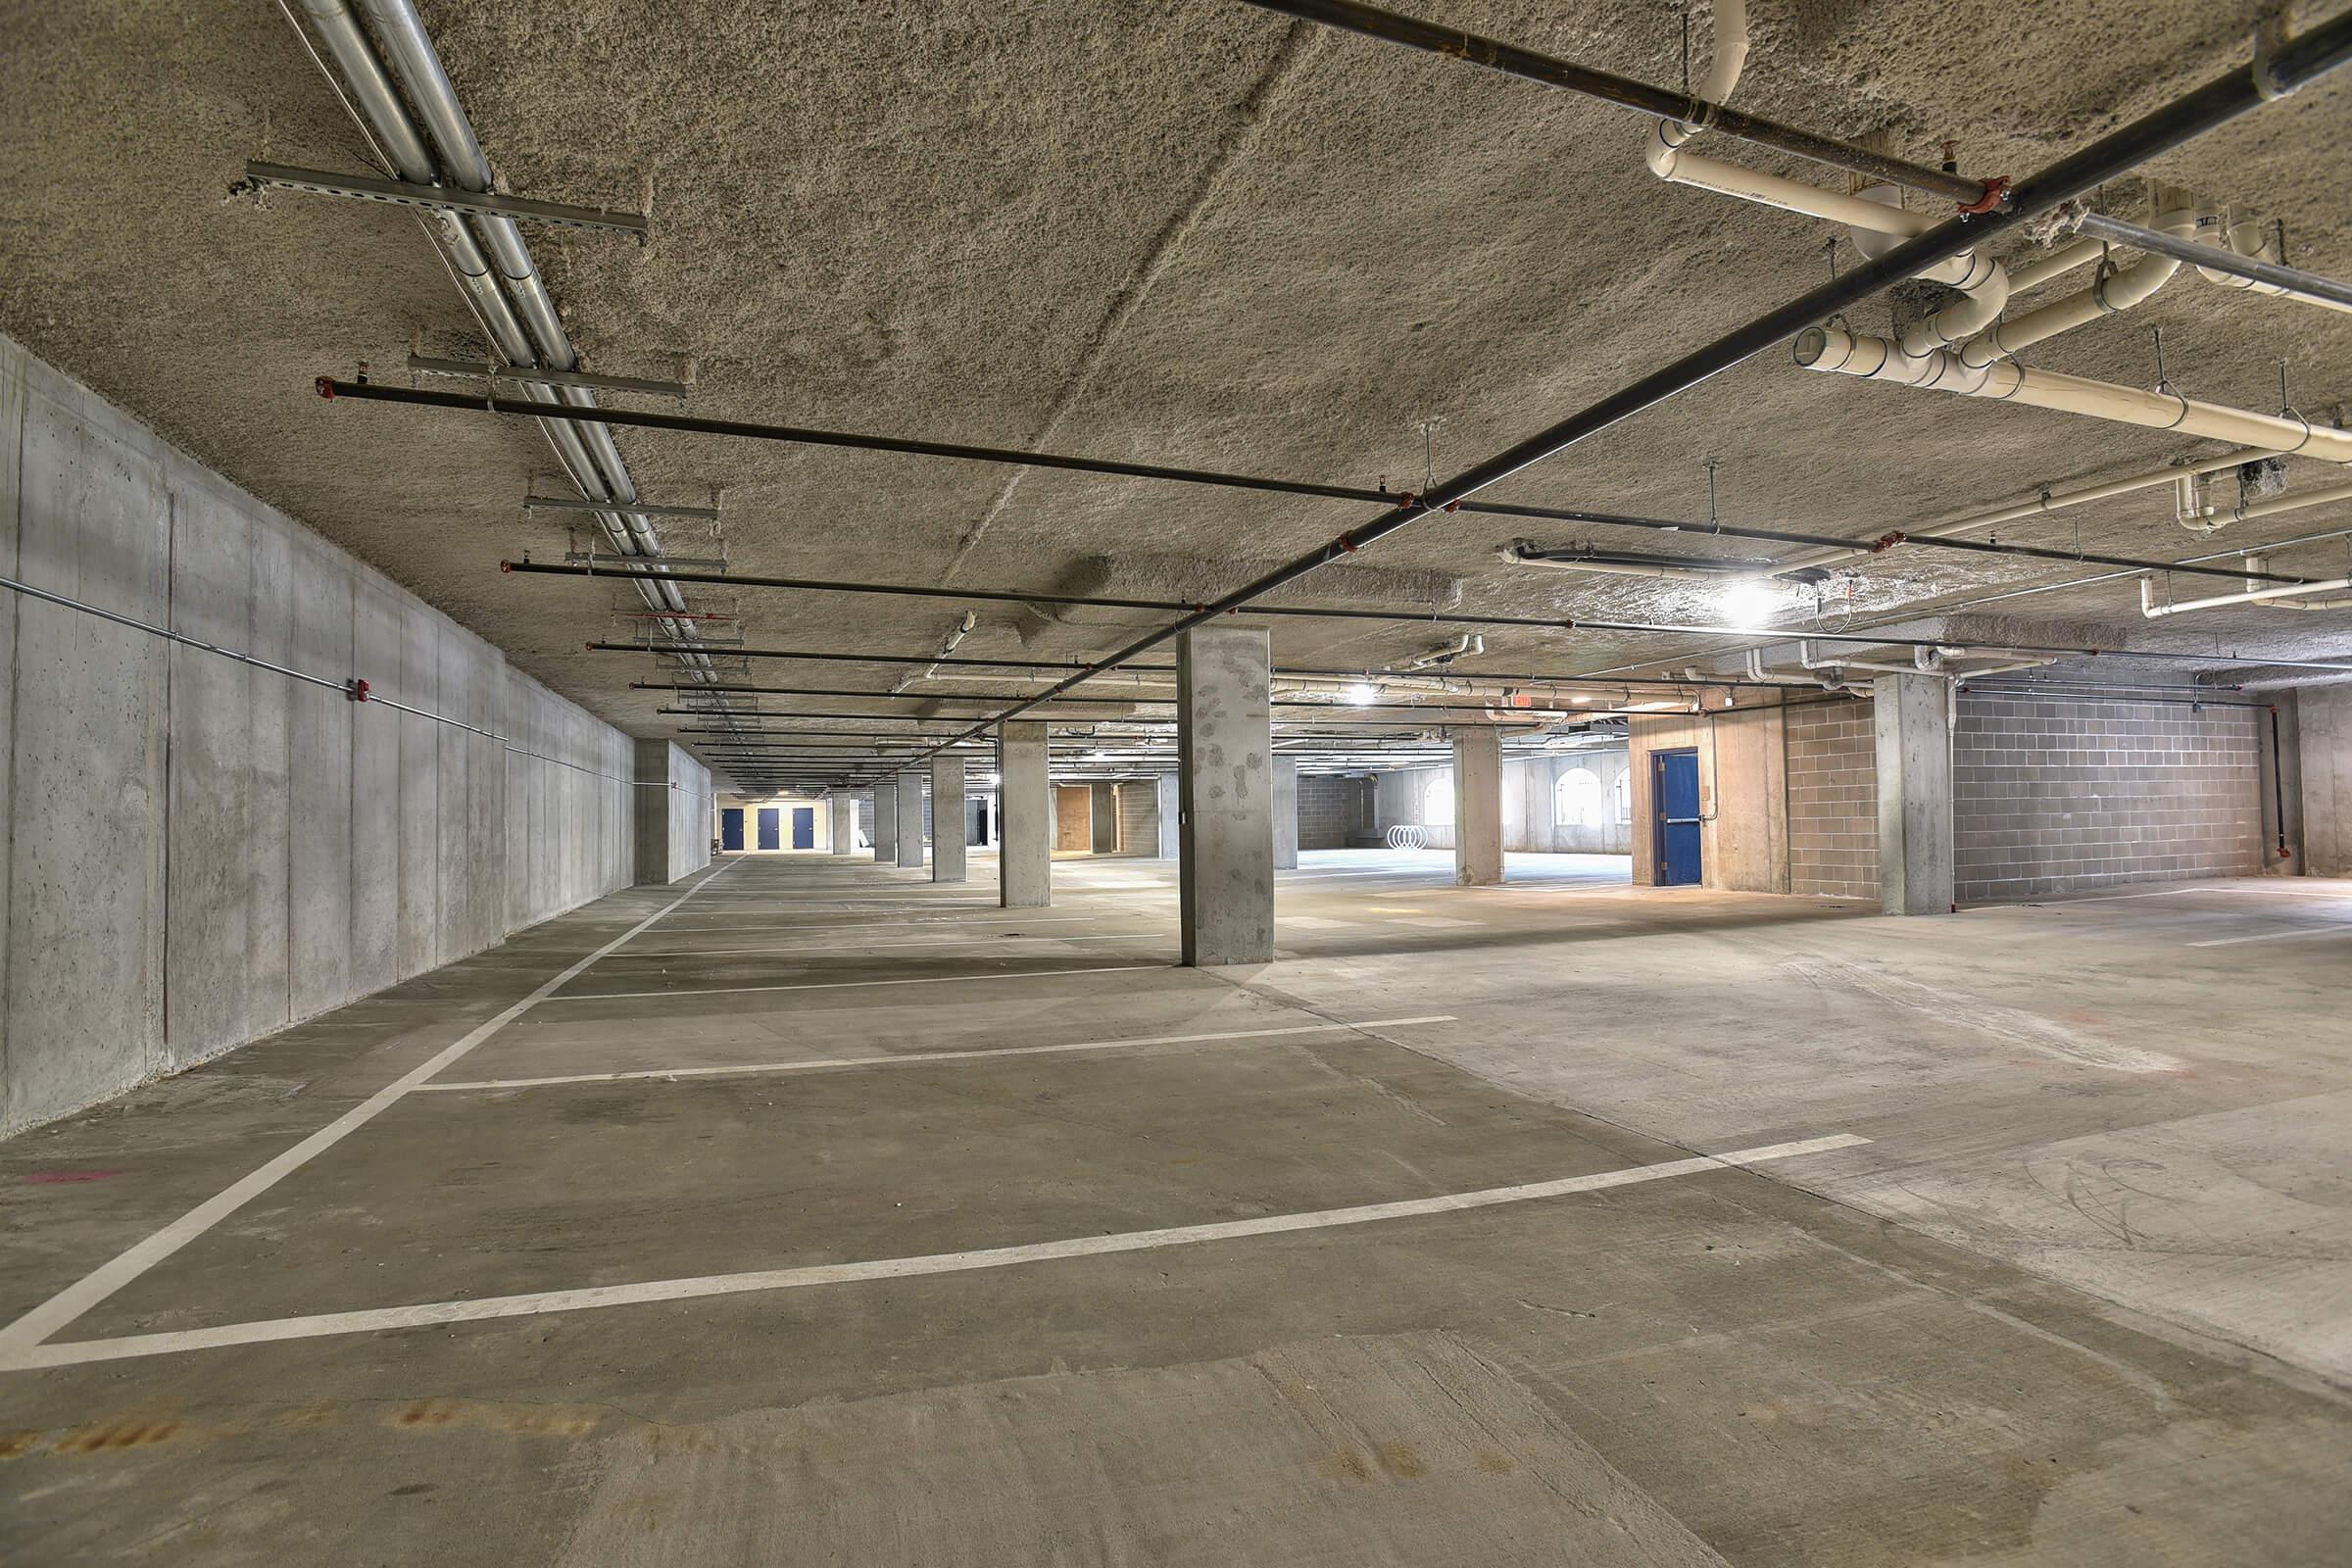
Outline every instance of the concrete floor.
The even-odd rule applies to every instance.
[[[735,858],[690,886],[634,890],[88,1114],[0,1146],[0,1541],[14,1562],[661,1564],[2339,1564],[2352,1530],[2352,1039],[2341,1006],[2352,883],[2230,883],[1898,923],[1853,904],[1622,887],[1622,860],[1513,857],[1514,886],[1454,889],[1446,856],[1327,852],[1284,879],[1276,964],[1215,973],[1172,968],[1174,897],[1165,861],[1059,863],[1052,909],[999,911],[985,857],[960,888],[853,858]]]

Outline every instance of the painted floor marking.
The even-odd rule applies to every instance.
[[[33,1347],[206,1233],[277,1183],[389,1108],[442,1069],[471,1052],[606,955],[613,952],[696,896],[736,864],[728,861],[694,886],[589,956],[578,960],[359,1104],[0,1330],[0,1367]]]
[[[27,1370],[246,1345],[502,1319],[557,1312],[961,1272],[1317,1230],[1469,1210],[1599,1191],[1862,1146],[1870,1139],[1843,1134],[1538,1182],[1388,1202],[925,1255],[670,1279],[238,1323],[194,1330],[58,1344],[19,1343],[0,1352],[0,1371]]]
[[[2352,935],[2352,923],[2327,926],[2308,927],[2243,936],[2198,941],[2185,944],[2188,948],[2201,949],[2260,942],[2332,936]]]
[[[1287,927],[1309,931],[1338,930],[1348,930],[1358,928],[1359,922],[1334,918],[1312,916],[1283,915],[1278,913],[1276,919],[1277,929]]]
[[[1426,929],[1483,929],[1483,922],[1441,916],[1408,916],[1388,920],[1388,924]]]
[[[1456,1021],[1453,1015],[1426,1015],[1219,1032],[1140,1037],[1036,1046],[878,1054],[766,1063],[652,1069],[483,1081],[438,1081],[418,1086],[418,1092],[494,1091],[557,1085],[633,1081],[665,1081],[681,1079],[926,1064],[1075,1053],[1102,1052],[1154,1046],[1236,1041]]]
[[[922,950],[1003,946],[1008,943],[1059,943],[1167,940],[1166,934],[1155,932],[1078,935],[1029,935],[1013,933],[966,938],[945,938],[922,941],[858,942],[735,949],[711,949],[631,953],[625,956],[631,960],[664,957],[697,957],[751,955],[787,956],[803,953],[856,952],[889,950]]]
[[[875,980],[810,982],[717,988],[685,988],[626,993],[579,993],[546,999],[557,1003],[678,998],[713,995],[930,984],[967,983],[1077,974],[1105,974],[1173,967],[1165,964],[1123,965]]]

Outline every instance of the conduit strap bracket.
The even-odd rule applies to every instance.
[[[350,702],[363,703],[369,701],[371,688],[369,682],[364,678],[354,677],[345,685]]]
[[[644,245],[650,234],[650,222],[642,215],[502,195],[494,192],[468,192],[446,186],[424,185],[370,176],[336,173],[248,161],[244,179],[231,184],[232,194],[281,189],[352,199],[628,234]]]
[[[2013,182],[2010,176],[1996,175],[1984,181],[1983,192],[1975,202],[1957,204],[1956,209],[1961,215],[1980,216],[1994,211],[2007,203]]]

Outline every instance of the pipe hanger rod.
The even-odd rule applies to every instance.
[[[1644,114],[1705,128],[1835,168],[1929,192],[1975,210],[1999,202],[2000,182],[1980,180],[1885,155],[1682,93],[1557,59],[1487,37],[1427,23],[1348,0],[1244,0],[1261,9],[1455,59]]]
[[[2181,238],[2172,234],[2094,214],[2084,214],[2078,222],[2079,232],[2098,239],[2171,257],[2193,266],[2251,279],[2352,310],[2352,286],[2317,273]]]

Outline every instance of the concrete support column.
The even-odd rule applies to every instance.
[[[1097,781],[1090,786],[1091,811],[1091,848],[1094,854],[1103,856],[1115,854],[1118,848],[1118,826],[1115,783]]]
[[[921,869],[924,863],[924,811],[923,783],[920,774],[902,773],[896,776],[896,863],[903,868]]]
[[[896,789],[892,784],[882,783],[874,786],[872,793],[874,805],[874,824],[872,838],[872,854],[878,863],[894,863],[896,858]]]
[[[854,796],[846,792],[837,791],[828,798],[830,853],[835,856],[846,856],[854,852],[857,802]]]
[[[1263,628],[1200,627],[1180,635],[1177,653],[1179,767],[1181,962],[1200,966],[1271,961],[1273,947],[1274,783],[1271,757],[1268,633]]]
[[[1157,856],[1162,858],[1177,858],[1181,853],[1179,788],[1177,775],[1170,773],[1158,776],[1154,781],[1157,821]]]
[[[999,854],[1001,907],[1038,907],[1050,905],[1054,803],[1049,782],[1047,725],[1037,721],[1011,721],[998,726],[998,759],[1000,812]]]
[[[1926,675],[1886,674],[1874,680],[1879,823],[1878,863],[1883,911],[1888,914],[1949,913],[1955,898],[1955,862],[1948,681]]]
[[[1296,758],[1275,755],[1272,759],[1272,821],[1273,864],[1278,869],[1296,869],[1298,863],[1298,763]]]
[[[1465,886],[1496,885],[1503,881],[1500,736],[1495,728],[1481,726],[1452,730],[1453,775],[1453,826],[1457,884]]]
[[[967,858],[965,794],[965,765],[963,758],[943,756],[932,759],[930,770],[932,838],[932,880],[937,883],[965,882]]]

